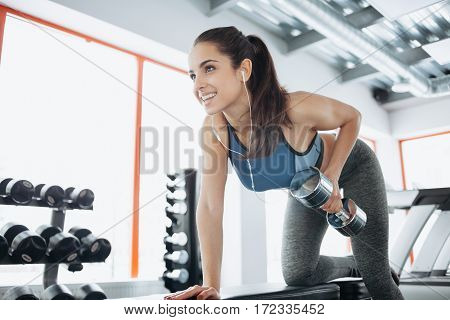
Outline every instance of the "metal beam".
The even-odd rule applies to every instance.
[[[361,64],[354,68],[345,72],[341,77],[342,83],[348,83],[353,81],[357,81],[371,79],[375,78],[381,75],[381,72],[367,64]],[[418,48],[410,49],[403,52],[397,54],[398,58],[404,63],[408,65],[413,65],[430,58],[429,54],[420,47]]]
[[[356,28],[361,29],[376,24],[385,19],[384,16],[371,6],[369,6],[357,12],[356,12],[346,16],[345,17],[349,23],[351,23]]]
[[[210,8],[208,12],[207,11],[207,16],[211,17],[212,16],[222,11],[233,8],[236,4],[237,4],[238,0],[211,0],[209,1],[210,5]]]
[[[408,92],[403,93],[399,93],[389,92],[389,95],[387,101],[383,102],[382,105],[397,101],[406,99],[410,98],[414,98],[415,96]]]
[[[359,29],[378,23],[381,19],[385,18],[376,10],[370,6],[365,8],[360,11],[356,12],[345,17],[352,25]],[[326,39],[323,35],[314,30],[311,30],[288,43],[288,52],[290,52],[299,49]]]

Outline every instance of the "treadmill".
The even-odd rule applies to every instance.
[[[405,220],[401,230],[390,252],[390,257],[392,268],[401,275],[400,288],[406,299],[450,299],[450,277],[447,272],[450,261],[450,188],[438,188],[434,189],[409,190],[405,191],[387,191],[389,208],[410,209],[409,213]],[[413,264],[411,271],[407,274],[401,274],[409,254],[426,223],[433,213],[438,216],[426,238]]]

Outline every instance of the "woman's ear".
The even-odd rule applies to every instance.
[[[243,60],[240,67],[241,78],[245,83],[249,79],[252,72],[252,61],[249,59],[247,58]],[[243,77],[241,76],[244,75]]]

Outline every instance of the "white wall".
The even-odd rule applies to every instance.
[[[420,135],[446,131],[450,130],[450,96],[446,99],[433,102],[400,110],[392,111],[390,114],[390,120],[393,136],[399,138],[405,138]]]

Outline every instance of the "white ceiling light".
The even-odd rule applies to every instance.
[[[252,8],[247,4],[243,2],[239,1],[237,2],[237,6],[238,6],[245,10],[249,12],[253,12]]]
[[[300,30],[296,29],[292,29],[290,33],[291,35],[291,36],[295,37],[301,34],[302,32]]]
[[[345,65],[347,69],[352,69],[356,67],[354,66],[356,66],[354,62],[350,61],[347,61],[345,64]]]
[[[360,6],[363,8],[365,8],[369,6],[369,3],[368,2],[364,0],[360,0]]]
[[[433,58],[440,64],[443,65],[450,63],[450,39],[448,38],[443,40],[424,45],[422,48]]]
[[[427,41],[431,43],[434,42],[438,41],[439,39],[439,37],[433,34],[428,36],[427,37]]]
[[[343,9],[344,15],[348,15],[353,13],[354,11],[350,8],[345,8]]]
[[[406,81],[399,81],[401,82],[394,83],[391,88],[392,91],[398,93],[404,93],[410,91],[411,89],[410,83]]]
[[[418,10],[432,5],[441,1],[442,0],[408,0],[406,5],[405,3],[406,1],[379,0],[378,0],[367,0],[372,6],[391,21],[395,20],[399,17],[404,15]]]
[[[414,48],[420,47],[422,44],[417,40],[410,40],[410,43],[413,47]]]

